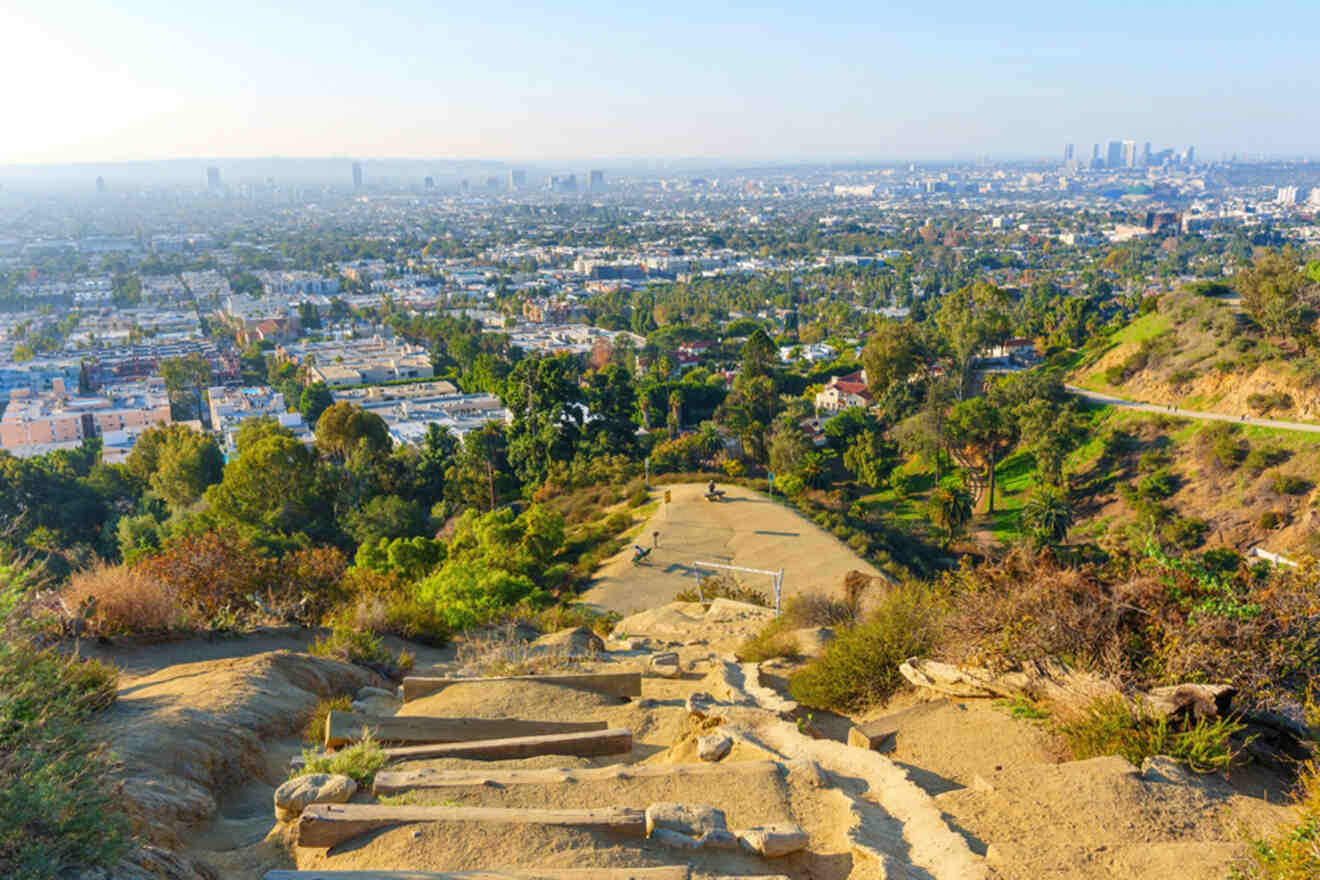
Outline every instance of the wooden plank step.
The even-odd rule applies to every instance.
[[[407,702],[435,693],[453,684],[460,684],[505,681],[522,681],[554,684],[581,689],[590,690],[622,697],[640,697],[642,692],[641,672],[622,673],[552,674],[478,678],[459,678],[416,676],[405,677],[403,681],[403,700]]]
[[[598,868],[542,869],[530,868],[517,870],[440,872],[358,870],[329,871],[321,870],[270,870],[264,876],[264,880],[689,880],[691,872],[690,866],[680,865],[646,868]],[[776,878],[764,877],[757,880],[776,880]]]
[[[367,804],[314,804],[303,810],[296,827],[298,846],[321,848],[331,847],[366,833],[402,824],[425,822],[478,822],[550,825],[592,829],[639,835],[645,835],[645,810],[617,807],[554,810],[548,809],[430,806],[394,806]]]
[[[363,728],[367,728],[378,741],[397,743],[448,743],[606,730],[609,724],[603,721],[561,722],[514,719],[450,718],[418,716],[374,716],[332,710],[327,716],[325,748],[334,748],[360,740]]]
[[[486,760],[517,759],[542,755],[570,755],[587,757],[629,753],[632,749],[632,734],[627,727],[600,731],[476,741],[472,742],[395,747],[381,750],[389,761],[430,759],[447,757]],[[306,764],[301,756],[295,756],[291,761],[291,768],[298,771]]]
[[[781,765],[771,760],[665,765],[661,764],[621,765],[597,768],[575,768],[463,770],[440,770],[430,769],[377,772],[372,791],[378,796],[402,793],[406,791],[492,785],[501,787],[524,784],[535,785],[673,777],[699,777],[778,772]]]

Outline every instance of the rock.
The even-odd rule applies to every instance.
[[[677,652],[670,651],[651,655],[648,666],[652,674],[667,678],[677,678],[681,676],[681,669]]]
[[[675,831],[663,828],[657,828],[650,834],[650,839],[676,848],[695,849],[703,846],[704,838],[700,839]]]
[[[397,713],[403,702],[393,697],[372,696],[367,698],[361,698],[351,702],[351,711],[358,714],[373,716],[391,716]]]
[[[696,839],[711,831],[727,828],[724,812],[709,806],[664,802],[649,805],[645,813],[647,837],[649,837],[658,829],[673,831]]]
[[[529,648],[529,654],[533,656],[538,654],[551,653],[575,657],[588,656],[603,652],[605,648],[603,640],[587,627],[581,626],[575,628],[563,630],[543,636],[532,642]]]
[[[391,700],[396,699],[396,692],[378,687],[368,686],[359,689],[356,694],[356,699],[361,701],[373,698],[381,698]]]
[[[1193,786],[1210,793],[1218,792],[1228,794],[1232,792],[1231,787],[1221,775],[1212,773],[1208,774],[1196,772],[1184,764],[1169,756],[1158,755],[1144,759],[1141,768],[1141,777],[1144,781],[1165,784]]]
[[[924,703],[920,703],[895,713],[858,723],[850,729],[847,741],[849,745],[885,753],[892,751],[896,748],[898,738],[904,726],[940,712],[951,705],[949,700],[941,699]]]
[[[716,762],[727,756],[731,750],[733,743],[732,739],[724,734],[708,734],[699,738],[697,742],[697,752],[700,760],[711,762]]]
[[[734,832],[743,847],[749,851],[770,858],[780,857],[804,849],[809,843],[809,837],[801,827],[786,823],[779,823],[751,828]]]
[[[733,833],[726,829],[715,829],[706,833],[700,840],[703,847],[715,849],[736,850],[740,848],[739,840]]]
[[[234,783],[236,768],[263,767],[267,743],[298,733],[322,699],[388,683],[362,667],[292,651],[271,651],[242,657],[170,665],[134,681],[133,687],[122,689],[114,704],[97,714],[90,730],[93,738],[106,742],[119,760],[118,776],[124,787],[116,805],[133,821],[142,841],[164,848],[180,848],[180,833],[212,818],[217,810],[215,793]]]
[[[713,695],[707,692],[694,692],[688,696],[685,704],[687,712],[703,716],[707,715],[710,711],[717,703]]]
[[[979,667],[962,667],[927,659],[910,658],[900,665],[900,673],[913,685],[953,697],[978,697],[1025,698],[1059,703],[1070,706],[1085,706],[1097,700],[1122,694],[1112,683],[1088,674],[1074,671],[1059,661],[1050,659],[1025,663],[1018,669],[1000,675]]]
[[[1197,719],[1223,717],[1229,712],[1232,700],[1238,690],[1228,685],[1182,684],[1152,689],[1143,699],[1145,706],[1159,715],[1170,717],[1178,715],[1190,716]]]
[[[291,779],[281,785],[274,793],[275,817],[283,823],[296,819],[307,806],[316,803],[345,803],[356,793],[357,785],[351,778],[342,775],[321,773],[305,775]]]

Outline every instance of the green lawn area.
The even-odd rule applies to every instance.
[[[1171,323],[1166,315],[1156,312],[1152,312],[1134,320],[1111,337],[1112,342],[1116,344],[1131,343],[1139,343],[1159,335],[1171,328]]]

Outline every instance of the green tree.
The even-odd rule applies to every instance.
[[[551,460],[566,461],[572,458],[582,433],[583,413],[583,395],[579,383],[577,359],[567,354],[549,357],[524,359],[515,366],[506,383],[504,402],[513,415],[508,434],[509,459],[523,485],[536,485],[543,482]]]
[[[939,337],[949,352],[953,365],[953,375],[956,380],[955,389],[960,400],[968,392],[972,366],[977,356],[989,345],[1007,338],[1011,328],[1008,311],[1009,302],[1006,293],[989,282],[980,281],[945,295],[935,315]]]
[[[292,408],[296,403],[297,409],[309,427],[315,428],[320,417],[334,403],[332,394],[325,382],[316,382],[303,389],[296,400],[286,397],[286,404]]]
[[[160,448],[156,469],[149,480],[152,490],[174,510],[181,510],[197,502],[208,487],[221,481],[224,467],[223,454],[213,438],[189,430],[176,436]]]
[[[960,401],[953,409],[949,418],[949,449],[962,466],[982,475],[988,490],[987,512],[993,515],[994,509],[997,465],[1002,456],[1015,447],[1018,436],[1018,424],[1003,410],[982,397]]]
[[[207,489],[205,495],[210,515],[224,524],[233,524],[244,530],[290,535],[300,532],[323,536],[334,529],[325,521],[330,505],[318,482],[315,455],[299,441],[290,436],[272,434],[259,439],[226,466],[221,482]]]
[[[798,472],[804,458],[813,448],[810,440],[797,425],[781,419],[777,421],[770,439],[768,457],[770,470],[777,474],[786,474]]]
[[[932,492],[926,505],[928,517],[935,526],[945,533],[944,546],[948,547],[957,535],[963,531],[971,520],[973,503],[970,494],[961,486],[941,485]]]
[[[388,453],[392,445],[387,425],[381,417],[347,401],[333,404],[322,413],[317,421],[315,433],[317,449],[323,454],[342,462],[357,448],[362,447],[373,456],[380,456]]]
[[[497,422],[490,422],[479,429],[470,431],[464,436],[462,451],[456,456],[454,465],[446,472],[446,496],[456,504],[494,510],[499,501],[515,490],[518,484],[509,462],[507,433],[504,425]]]
[[[865,345],[861,358],[867,374],[868,385],[873,393],[878,396],[884,393],[893,384],[908,381],[921,366],[924,354],[919,331],[913,323],[885,320],[878,323]]]
[[[1266,333],[1284,338],[1306,347],[1310,344],[1320,298],[1320,287],[1303,272],[1291,250],[1277,251],[1270,250],[1258,257],[1253,264],[1235,275],[1234,285],[1241,295],[1243,307],[1252,318]]]
[[[608,364],[602,369],[590,374],[587,381],[586,400],[592,416],[585,428],[591,448],[595,454],[635,455],[637,448],[637,426],[633,417],[637,407],[637,396],[631,373],[617,364]]]
[[[210,365],[200,354],[195,352],[184,356],[164,359],[160,368],[170,400],[173,418],[178,421],[196,418],[202,405],[204,389],[210,385],[212,376]]]
[[[1042,485],[1037,487],[1022,509],[1020,517],[1024,531],[1031,536],[1038,546],[1057,545],[1064,541],[1074,520],[1074,509],[1066,493],[1057,487]]]
[[[889,469],[880,433],[873,430],[867,430],[854,436],[844,452],[843,462],[845,467],[853,473],[860,484],[877,489],[883,485]]]
[[[741,348],[742,376],[749,378],[763,377],[770,375],[774,364],[777,353],[773,342],[763,328],[758,328],[747,339]]]
[[[394,495],[378,495],[345,515],[344,530],[360,544],[372,544],[382,540],[420,536],[426,529],[426,515],[420,505]]]

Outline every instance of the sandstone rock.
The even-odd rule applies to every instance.
[[[657,829],[662,829],[672,831],[698,839],[708,832],[727,828],[724,812],[709,806],[664,802],[649,805],[645,814],[647,836],[651,836]]]
[[[288,822],[296,819],[307,806],[316,803],[346,803],[358,789],[356,783],[349,777],[336,774],[310,774],[291,779],[281,785],[274,793],[274,804],[277,821]]]
[[[705,717],[717,703],[713,695],[707,692],[702,692],[698,691],[689,695],[685,703],[686,709],[689,713],[695,714]]]
[[[553,633],[541,637],[532,642],[529,649],[529,654],[557,653],[569,656],[588,656],[605,651],[604,641],[588,628],[582,626]]]
[[[716,762],[727,756],[731,750],[733,742],[729,736],[722,734],[708,734],[699,738],[697,744],[697,752],[700,760],[711,762]]]
[[[720,828],[707,832],[700,841],[703,847],[715,849],[736,850],[740,847],[738,838],[729,830]]]
[[[1237,689],[1228,685],[1182,684],[1155,688],[1148,692],[1143,699],[1145,706],[1158,714],[1168,717],[1184,715],[1196,718],[1211,718],[1222,717],[1228,713]]]
[[[396,699],[396,694],[394,691],[372,686],[368,686],[359,689],[354,697],[358,700],[366,700],[372,698],[380,698],[392,700]]]
[[[675,831],[663,828],[657,828],[650,834],[650,839],[676,848],[691,849],[696,849],[703,846],[703,840]]]
[[[397,713],[403,702],[392,696],[386,697],[372,696],[365,698],[360,698],[351,702],[351,711],[359,714],[373,716],[391,716]]]
[[[237,774],[256,776],[263,766],[267,743],[299,731],[320,700],[386,681],[360,666],[288,651],[272,651],[243,657],[202,661],[168,666],[134,681],[132,687],[122,689],[114,705],[97,714],[91,733],[95,738],[106,742],[119,759],[123,786],[120,803],[144,841],[162,847],[179,847],[181,832],[216,815],[215,792],[233,783]]]
[[[670,651],[651,655],[648,666],[652,674],[667,678],[678,678],[681,674],[681,669],[677,652]]]
[[[809,837],[801,827],[786,823],[779,823],[751,828],[734,832],[744,848],[759,855],[772,858],[787,855],[804,849],[809,843]]]

